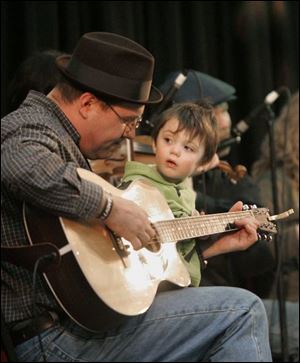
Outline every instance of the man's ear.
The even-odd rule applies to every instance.
[[[85,92],[80,96],[79,101],[79,112],[81,116],[85,119],[87,118],[89,113],[91,109],[97,101],[96,97],[90,93],[89,92]]]

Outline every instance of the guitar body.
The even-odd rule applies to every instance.
[[[143,248],[138,251],[134,250],[129,242],[117,237],[96,219],[88,222],[78,221],[51,215],[34,208],[24,205],[24,217],[25,227],[31,244],[46,242],[54,243],[60,251],[61,257],[61,264],[43,275],[60,305],[73,320],[86,329],[93,331],[99,330],[104,326],[116,325],[128,317],[144,313],[151,305],[157,292],[159,284],[165,280],[179,286],[189,286],[190,278],[187,270],[177,252],[176,241],[162,244],[156,243],[147,248]],[[162,194],[148,182],[141,180],[132,182],[126,190],[122,191],[117,189],[95,174],[83,169],[77,169],[80,177],[95,183],[108,192],[133,201],[146,210],[152,222],[175,218],[172,213]]]
[[[237,229],[234,224],[235,220],[250,216],[255,217],[259,222],[260,230],[269,233],[276,233],[276,226],[270,221],[288,217],[293,211],[292,209],[279,215],[270,217],[268,209],[260,208],[244,211],[194,216],[175,219],[163,195],[147,181],[142,179],[132,182],[126,190],[119,190],[94,173],[80,168],[76,170],[81,178],[97,184],[106,191],[135,202],[146,211],[155,228],[157,241],[137,251],[133,249],[130,242],[115,235],[96,219],[87,222],[54,216],[25,205],[23,210],[24,224],[30,244],[53,243],[59,250],[61,262],[43,274],[45,279],[61,307],[78,324],[88,330],[97,332],[104,326],[109,327],[118,325],[122,321],[143,313],[150,307],[158,290],[178,286],[184,287],[190,284],[189,274],[176,248],[176,241],[192,238],[230,232]]]

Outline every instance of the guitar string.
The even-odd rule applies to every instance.
[[[219,233],[225,231],[224,227],[231,223],[236,219],[244,217],[245,215],[252,214],[251,211],[245,211],[241,212],[230,212],[225,214],[223,213],[205,216],[199,216],[182,218],[156,222],[154,225],[158,232],[160,236],[159,240],[156,237],[155,242],[160,242],[158,240],[168,241],[172,241],[187,238],[199,237],[199,233],[202,234],[210,234]],[[191,232],[195,229],[195,233]],[[219,230],[220,227],[223,230]],[[186,234],[188,231],[188,237]],[[170,224],[172,226],[170,229]]]

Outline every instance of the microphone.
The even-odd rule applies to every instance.
[[[160,114],[163,110],[167,108],[171,102],[173,98],[182,85],[183,85],[187,78],[187,71],[185,70],[177,76],[173,83],[168,90],[161,103],[159,104],[157,109],[155,113],[158,114]]]
[[[239,144],[241,142],[241,138],[240,135],[239,135],[226,139],[218,144],[217,148],[217,152],[219,152],[228,147],[234,144]]]
[[[183,70],[176,78],[166,93],[162,101],[158,106],[156,110],[151,117],[150,120],[146,120],[146,123],[150,125],[151,127],[155,127],[153,121],[156,117],[159,114],[167,108],[171,102],[173,98],[177,92],[187,79],[187,75],[188,71],[187,70]]]
[[[281,87],[277,90],[274,90],[269,93],[265,98],[263,104],[262,104],[257,107],[247,115],[244,119],[239,121],[233,129],[233,133],[238,136],[242,134],[247,131],[253,121],[260,116],[261,117],[267,115],[265,114],[270,114],[271,109],[270,108],[271,105],[278,99],[281,94],[285,93],[289,90],[285,87]]]

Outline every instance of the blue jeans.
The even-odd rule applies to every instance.
[[[238,288],[224,287],[201,287],[199,288],[187,288],[165,292],[158,294],[149,310],[145,314],[133,317],[120,328],[108,330],[103,327],[103,331],[96,334],[89,333],[76,325],[70,320],[60,327],[50,329],[42,334],[42,339],[47,361],[52,362],[160,362],[238,362],[272,362],[268,336],[268,323],[264,307],[260,299],[250,292]],[[20,361],[37,361],[42,359],[37,336],[15,348]]]

